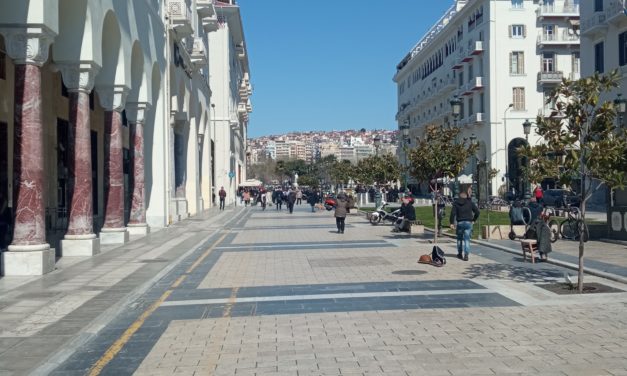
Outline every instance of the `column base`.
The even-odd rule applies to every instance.
[[[127,230],[130,235],[134,235],[145,236],[150,233],[150,228],[146,223],[138,224],[133,224],[129,223],[127,226]]]
[[[91,234],[87,235],[66,235],[64,239],[61,240],[61,254],[63,257],[70,256],[68,257],[77,256],[92,256],[100,253],[100,239],[97,238],[95,234]]]
[[[14,245],[9,246],[9,251],[1,253],[2,263],[2,274],[5,276],[37,276],[46,274],[55,270],[55,250],[50,248],[49,244],[43,244],[34,246],[24,245],[26,246]]]
[[[100,244],[126,244],[129,240],[129,233],[126,228],[102,228],[99,236],[100,240]]]

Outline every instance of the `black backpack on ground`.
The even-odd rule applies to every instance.
[[[436,246],[433,246],[431,258],[432,258],[432,265],[441,267],[445,265],[446,263],[445,253],[444,252],[439,246],[435,245]]]

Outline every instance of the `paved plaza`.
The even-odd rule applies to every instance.
[[[291,215],[284,210],[232,207],[223,212],[213,210],[118,248],[112,248],[93,258],[63,258],[54,272],[41,278],[0,278],[0,375],[44,374],[61,375],[389,375],[627,375],[627,292],[579,295],[558,295],[541,288],[541,284],[562,280],[565,272],[575,276],[577,272],[546,263],[523,263],[522,256],[475,244],[468,263],[455,258],[455,244],[447,238],[440,243],[448,256],[448,264],[441,268],[415,263],[420,255],[431,252],[430,235],[390,233],[391,226],[372,226],[359,213],[348,216],[345,234],[337,234],[331,211],[310,212],[310,206],[301,205]],[[625,284],[588,275],[585,282],[596,282],[627,291]],[[555,255],[569,255],[571,247],[561,242]],[[620,246],[613,246],[609,257],[620,257]],[[613,271],[623,272],[619,262]]]

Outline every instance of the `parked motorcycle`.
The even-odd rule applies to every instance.
[[[400,215],[400,208],[392,212],[385,211],[385,207],[389,204],[384,203],[381,207],[372,212],[369,219],[372,225],[378,225],[379,223],[388,221],[394,224],[398,219]]]
[[[328,211],[334,210],[337,205],[337,202],[335,198],[331,197],[327,197],[324,202],[325,209]]]

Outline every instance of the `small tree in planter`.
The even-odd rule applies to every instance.
[[[575,81],[563,81],[547,100],[547,103],[555,103],[554,110],[549,118],[536,118],[537,127],[536,132],[542,139],[542,144],[521,148],[520,153],[528,158],[529,168],[525,169],[525,175],[532,181],[540,181],[546,177],[554,177],[562,184],[569,186],[580,184],[581,205],[580,203],[581,219],[578,223],[579,249],[578,291],[583,292],[584,253],[586,204],[594,192],[604,185],[611,189],[624,187],[627,164],[625,152],[627,148],[627,139],[625,129],[615,127],[616,110],[614,103],[606,101],[601,103],[599,98],[602,93],[607,93],[617,87],[619,77],[616,71],[606,75],[595,75]],[[593,181],[601,182],[593,188]]]
[[[457,177],[463,170],[471,156],[475,155],[478,145],[474,144],[467,140],[459,141],[458,138],[460,132],[460,128],[446,128],[442,126],[430,125],[425,128],[424,136],[418,140],[416,146],[409,151],[410,173],[419,181],[429,182],[430,187],[434,192],[438,192],[438,179],[448,178],[451,179]],[[437,205],[436,201],[436,212],[434,212],[435,222],[434,243],[437,243],[437,230],[438,226]]]

